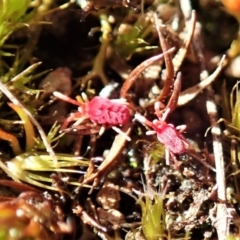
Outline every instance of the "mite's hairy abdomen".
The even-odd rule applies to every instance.
[[[100,124],[106,124],[114,126],[117,125],[122,125],[128,122],[130,118],[130,113],[128,108],[124,105],[119,103],[113,102],[110,100],[105,98],[99,97],[94,97],[88,104],[88,113],[89,117],[92,121],[97,123]]]
[[[185,146],[181,137],[179,133],[175,128],[170,125],[166,124],[160,129],[158,129],[157,134],[158,140],[163,144],[172,152],[176,154],[181,154],[185,152]]]

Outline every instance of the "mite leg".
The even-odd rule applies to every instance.
[[[180,132],[178,133],[180,133],[184,132],[186,129],[186,125],[180,125],[175,128]]]
[[[114,126],[112,126],[112,129],[117,132],[117,133],[122,135],[127,141],[131,141],[131,138],[120,129]]]
[[[154,129],[155,129],[155,128],[154,124],[143,116],[137,113],[134,115],[134,120],[136,120],[143,124],[144,124]]]
[[[59,92],[55,91],[54,90],[53,95],[59,99],[63,100],[64,101],[68,102],[81,107],[83,104],[84,103],[81,103],[73,99],[72,99],[69,97]]]

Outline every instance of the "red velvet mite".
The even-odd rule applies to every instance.
[[[95,122],[99,124],[106,124],[111,126],[122,125],[123,125],[129,121],[130,117],[130,112],[127,106],[123,104],[124,102],[123,100],[121,105],[120,103],[120,99],[119,102],[115,102],[118,100],[111,100],[102,97],[96,96],[88,103],[86,103],[86,112],[91,120],[91,121]]]
[[[168,109],[162,117],[159,111],[159,102],[155,102],[155,109],[156,115],[159,117],[151,122],[143,116],[137,113],[135,115],[135,119],[143,124],[148,126],[152,128],[154,130],[150,131],[147,131],[146,134],[148,135],[152,134],[156,134],[159,141],[160,142],[165,146],[166,152],[166,163],[169,164],[169,153],[172,155],[176,154],[180,154],[184,153],[188,144],[185,140],[181,135],[181,132],[185,129],[185,125],[176,128],[171,124],[166,124],[165,120],[169,112],[169,110]],[[179,129],[180,131],[177,130]]]
[[[70,115],[65,121],[62,126],[62,129],[66,129],[70,122],[75,121],[74,126],[78,125],[84,120],[88,118],[93,122],[98,124],[105,125],[112,127],[120,125],[123,125],[129,121],[131,116],[130,111],[125,100],[119,99],[109,100],[109,99],[97,96],[90,101],[85,103],[81,103],[59,92],[54,92],[53,95],[58,98],[78,106],[78,112],[72,113]]]

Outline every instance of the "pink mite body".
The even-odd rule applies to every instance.
[[[175,154],[181,154],[185,152],[185,146],[182,138],[180,134],[176,129],[175,127],[162,121],[154,120],[152,126],[153,128],[156,132],[158,140],[163,144],[172,152]]]
[[[90,102],[82,103],[73,99],[72,99],[65,95],[59,92],[53,92],[54,96],[62,100],[73,104],[78,106],[78,111],[70,114],[69,116],[62,125],[61,129],[64,130],[68,127],[69,123],[74,122],[73,126],[75,127],[79,125],[86,119],[90,119],[94,123],[102,125],[107,125],[112,128],[118,125],[123,125],[130,121],[131,114],[126,102],[122,99],[118,99],[110,100],[109,99],[97,96],[93,98]],[[116,131],[117,127],[115,130]]]
[[[139,114],[135,114],[135,119],[144,124],[152,128],[154,130],[152,131],[147,131],[147,135],[153,134],[157,134],[158,139],[166,148],[168,150],[172,153],[177,154],[181,154],[185,152],[186,148],[186,143],[184,139],[181,135],[179,131],[172,125],[167,123],[163,120],[159,118],[159,120],[156,119],[151,122],[143,116]]]
[[[97,123],[100,124],[107,124],[112,126],[121,125],[122,125],[128,122],[130,118],[130,112],[128,108],[128,107],[123,104],[114,102],[106,98],[98,97],[98,96],[93,98],[90,102],[86,104],[85,109],[86,113],[92,121]]]

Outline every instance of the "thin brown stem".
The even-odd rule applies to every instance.
[[[167,51],[163,53],[156,56],[150,58],[146,60],[139,65],[131,72],[129,76],[125,81],[120,91],[120,97],[125,99],[128,91],[134,83],[139,75],[140,75],[142,71],[143,71],[148,67],[155,62],[160,60],[160,59],[164,57],[165,53],[166,54],[172,53],[175,49],[176,48],[172,48]]]
[[[157,100],[163,102],[170,94],[173,88],[174,80],[174,66],[173,66],[171,54],[165,54],[164,57],[166,69],[165,83],[160,95]],[[161,32],[161,27],[156,12],[154,15],[155,25],[156,23],[156,29],[158,33],[159,38],[161,47],[163,52],[166,52],[169,48],[169,47],[163,36]]]

